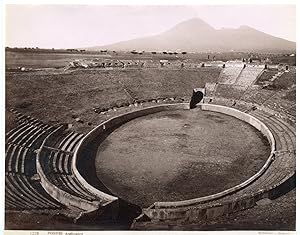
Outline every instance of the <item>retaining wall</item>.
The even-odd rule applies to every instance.
[[[275,152],[275,140],[273,135],[267,126],[262,122],[256,118],[248,114],[232,108],[224,106],[209,104],[201,104],[200,109],[204,110],[226,114],[237,118],[253,126],[265,136],[266,136],[269,142],[271,148],[271,152]]]
[[[261,121],[250,115],[235,109],[219,105],[205,104],[198,104],[197,107],[207,111],[218,112],[232,116],[248,123],[254,127],[267,137],[271,147],[271,152],[269,158],[259,172],[244,182],[236,186],[216,194],[211,195],[204,197],[181,201],[171,202],[158,202],[154,203],[154,208],[182,207],[216,199],[237,191],[245,187],[262,175],[271,163],[273,154],[275,150],[275,140],[270,130]],[[109,200],[114,200],[117,198],[107,194],[106,194],[91,186],[81,175],[76,166],[77,162],[83,159],[87,160],[82,152],[93,140],[110,129],[125,123],[133,119],[150,114],[166,110],[185,109],[189,109],[189,105],[186,103],[178,103],[176,104],[168,104],[151,107],[117,116],[104,122],[95,128],[85,136],[77,147],[75,151],[72,163],[72,170],[81,183],[93,193]]]
[[[81,198],[77,197],[66,192],[62,190],[53,184],[48,180],[46,175],[44,173],[43,168],[40,161],[41,155],[42,152],[44,147],[47,143],[49,138],[59,132],[62,131],[63,127],[58,127],[58,128],[48,135],[44,140],[40,148],[37,153],[36,161],[37,173],[39,174],[42,187],[44,188],[46,192],[56,200],[62,204],[68,207],[68,206],[72,206],[83,209],[83,210],[88,211],[93,211],[99,209],[99,202],[90,202]]]
[[[150,224],[158,224],[158,226],[162,223],[167,224],[192,223],[215,218],[249,208],[254,207],[258,201],[265,198],[274,199],[284,194],[292,189],[296,186],[296,181],[295,172],[293,171],[283,179],[271,186],[239,197],[231,197],[221,203],[218,202],[214,203],[204,204],[205,200],[200,204],[200,200],[190,200],[178,202],[167,202],[155,203],[151,206],[149,208],[143,209],[143,213],[135,219],[131,227],[132,229],[144,227]],[[227,107],[215,105],[201,104],[200,106],[202,110],[206,110],[223,113],[236,117],[250,124],[263,133],[267,137],[271,147],[271,154],[264,166],[256,175],[258,177],[265,172],[267,166],[271,164],[273,153],[276,149],[274,137],[266,125],[250,115],[241,112]],[[218,196],[222,196],[229,194],[227,189]],[[255,176],[247,180],[255,180]],[[210,195],[211,199],[217,195]]]
[[[275,140],[271,132],[266,125],[259,120],[252,116],[235,109],[223,106],[218,105],[206,104],[198,104],[197,106],[203,110],[215,112],[219,112],[225,114],[235,117],[243,121],[248,123],[254,127],[267,137],[268,140],[271,147],[271,152],[267,160],[261,169],[254,175],[242,183],[233,187],[218,193],[203,197],[187,200],[172,202],[155,202],[152,207],[155,208],[183,207],[194,205],[201,203],[218,199],[227,195],[235,192],[245,187],[254,181],[258,178],[264,173],[271,163],[273,154],[275,150]]]
[[[84,150],[94,139],[108,131],[112,128],[122,124],[139,117],[158,112],[168,110],[185,109],[189,109],[189,103],[180,103],[178,104],[169,104],[151,107],[117,116],[110,119],[102,123],[87,134],[80,142],[76,148],[73,156],[72,163],[72,170],[74,174],[80,182],[83,185],[91,192],[94,194],[107,200],[117,200],[118,198],[100,191],[89,184],[80,173],[77,168],[77,163],[84,159],[85,161],[88,160],[84,154],[82,154]]]
[[[254,206],[256,202],[262,198],[269,197],[276,188],[267,189],[241,198],[237,198],[230,201],[205,207],[204,202],[211,201],[220,198],[238,191],[247,186],[261,176],[267,169],[272,162],[275,149],[275,140],[271,132],[266,125],[259,120],[252,116],[235,109],[223,106],[208,104],[198,104],[196,107],[207,111],[218,112],[232,116],[250,124],[262,133],[268,139],[271,149],[269,157],[263,167],[254,175],[244,182],[236,186],[216,194],[211,195],[204,197],[181,201],[173,202],[157,202],[148,208],[143,210],[143,214],[142,215],[154,220],[182,219],[192,221],[203,218],[207,219],[216,217],[224,214]],[[75,175],[80,180],[82,184],[89,188],[90,191],[100,195],[108,199],[113,199],[113,196],[105,194],[97,189],[88,184],[77,169],[76,164],[85,158],[83,151],[95,138],[133,119],[150,114],[166,110],[189,109],[189,103],[181,103],[179,104],[169,104],[146,108],[144,109],[128,113],[112,118],[101,124],[94,129],[85,136],[75,150],[72,166]]]
[[[243,210],[254,207],[258,201],[265,198],[274,199],[290,190],[295,187],[296,181],[295,173],[293,172],[284,179],[271,187],[259,191],[255,193],[249,194],[242,197],[232,199],[225,202],[221,204],[217,203],[207,206],[201,205],[185,208],[144,209],[143,214],[134,220],[132,227],[133,229],[138,224],[143,224],[143,220],[149,223],[148,221],[164,221],[167,223],[178,223],[178,221],[182,221],[191,223],[196,222],[203,220],[207,220],[219,217],[228,214]],[[149,218],[142,218],[146,216]]]

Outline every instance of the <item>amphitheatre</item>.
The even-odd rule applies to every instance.
[[[6,229],[89,230],[178,230],[274,229],[293,230],[295,225],[296,123],[296,66],[292,63],[263,62],[259,59],[242,61],[241,57],[224,59],[195,59],[197,55],[188,54],[176,55],[146,52],[139,54],[108,52],[97,54],[67,52],[61,53],[6,50],[6,57],[5,204]],[[194,90],[203,95],[203,99],[190,109],[190,102]]]

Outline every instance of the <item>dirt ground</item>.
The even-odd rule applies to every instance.
[[[233,117],[218,113],[196,109],[188,110],[164,111],[135,119],[123,125],[108,136],[98,149],[96,160],[96,170],[98,177],[114,194],[142,207],[147,207],[157,201],[174,201],[190,199],[205,196],[225,190],[244,181],[253,175],[262,167],[269,155],[269,144],[262,134],[251,126]]]

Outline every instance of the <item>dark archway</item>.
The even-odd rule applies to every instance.
[[[195,108],[198,103],[201,102],[204,96],[203,91],[202,91],[195,89],[193,90],[193,94],[191,98],[190,105],[190,109],[191,109]]]

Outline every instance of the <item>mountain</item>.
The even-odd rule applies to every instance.
[[[296,48],[296,43],[264,33],[248,26],[242,26],[236,29],[221,29],[217,30],[199,18],[194,18],[178,24],[169,30],[157,35],[124,41],[108,45],[86,48],[89,50],[100,50],[102,49],[126,51],[134,50],[143,51],[172,51],[176,50],[180,51],[197,52],[208,52],[206,51],[219,52],[235,51],[242,52],[258,52],[283,53],[295,52]]]

